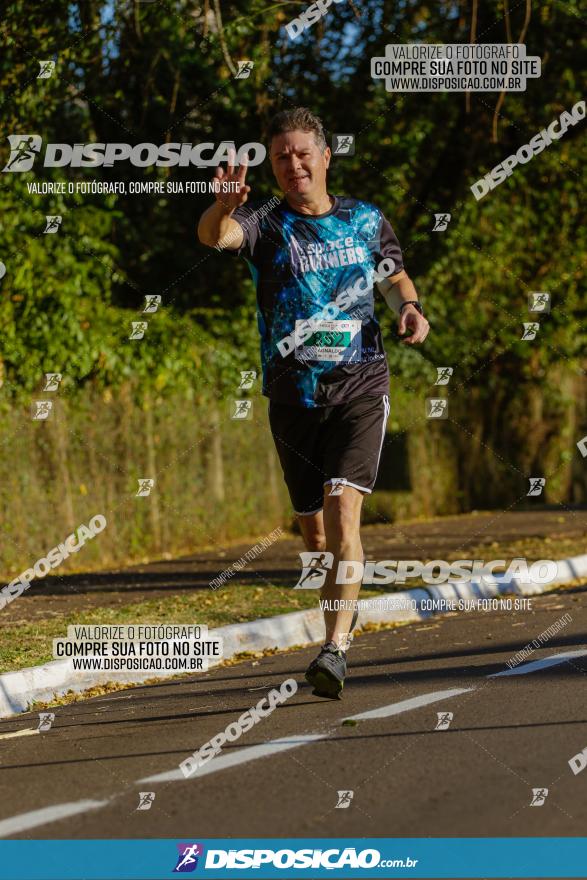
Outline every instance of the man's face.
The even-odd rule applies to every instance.
[[[278,184],[282,191],[293,200],[303,202],[306,198],[322,195],[326,190],[326,174],[330,163],[331,151],[327,146],[323,153],[315,141],[314,133],[297,130],[274,136],[272,140],[270,151],[272,168]]]

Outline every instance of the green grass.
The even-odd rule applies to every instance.
[[[246,585],[235,583],[214,593],[200,591],[187,594],[170,594],[164,597],[113,607],[104,607],[55,616],[45,620],[22,623],[0,625],[0,673],[40,664],[53,660],[52,651],[52,639],[66,635],[68,625],[160,624],[169,623],[182,624],[191,623],[216,627],[317,607],[319,594],[317,590],[294,590],[288,588]],[[366,598],[377,595],[377,591],[362,591],[361,596]]]
[[[250,585],[234,582],[215,592],[210,591],[176,594],[171,592],[165,596],[112,607],[100,607],[89,610],[52,615],[49,619],[3,624],[0,613],[0,673],[41,664],[52,660],[52,639],[65,636],[69,625],[149,623],[153,624],[170,623],[180,624],[193,623],[215,627],[317,607],[319,595],[317,590],[295,590],[283,587]],[[459,558],[505,559],[508,563],[513,557],[525,557],[529,562],[542,558],[560,559],[584,553],[584,543],[578,539],[560,537],[532,538],[505,543],[494,542],[456,553],[447,553],[447,562]],[[361,598],[367,598],[390,592],[422,586],[421,580],[411,579],[408,583],[396,587],[392,584],[378,589],[361,589]]]

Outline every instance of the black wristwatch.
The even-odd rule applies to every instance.
[[[405,301],[400,307],[399,311],[399,315],[401,315],[403,308],[408,305],[413,305],[420,314],[423,315],[423,309],[421,303],[418,301]]]

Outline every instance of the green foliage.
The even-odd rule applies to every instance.
[[[467,416],[483,420],[486,401],[496,396],[525,405],[529,386],[539,384],[545,405],[539,418],[564,419],[573,404],[560,379],[581,373],[585,349],[585,297],[579,254],[585,251],[587,233],[580,215],[579,176],[586,159],[578,125],[477,203],[469,186],[579,99],[582,68],[577,4],[546,0],[533,10],[526,38],[528,52],[542,57],[542,77],[528,81],[526,93],[506,95],[497,123],[497,142],[492,137],[496,94],[391,94],[370,75],[370,57],[383,54],[386,42],[469,42],[470,10],[463,5],[377,2],[333,5],[322,20],[292,42],[283,27],[304,5],[243,0],[221,4],[222,24],[211,5],[179,0],[163,4],[96,1],[9,4],[0,28],[5,49],[0,60],[0,111],[6,132],[40,133],[45,142],[241,142],[261,140],[273,111],[305,103],[322,116],[329,131],[356,132],[356,156],[333,160],[330,189],[376,202],[390,218],[404,249],[406,266],[424,300],[433,329],[428,343],[416,352],[400,346],[383,302],[380,308],[394,380],[424,390],[435,380],[434,365],[453,365],[461,392],[475,401]],[[0,372],[3,401],[31,397],[46,371],[61,371],[70,397],[85,388],[114,388],[128,382],[145,391],[185,390],[196,401],[221,397],[234,389],[239,370],[258,365],[253,287],[243,263],[200,246],[194,234],[198,216],[211,200],[206,196],[82,196],[32,195],[26,188],[31,181],[209,179],[209,170],[150,168],[140,170],[123,163],[117,169],[45,169],[2,175],[0,255],[8,270],[0,285]],[[521,341],[522,323],[528,320],[527,294],[534,289],[552,293],[553,313],[542,318],[538,344]],[[506,41],[503,3],[493,0],[480,6],[476,32],[482,42]],[[253,198],[272,195],[274,184],[268,163],[249,172]],[[526,8],[520,3],[509,11],[514,40],[522,30]],[[145,294],[161,293],[163,305],[155,315],[142,316]],[[432,233],[433,213],[451,211],[453,220],[445,233]],[[46,214],[62,214],[64,223],[56,235],[43,235]],[[128,340],[131,321],[146,319],[150,322],[144,340]],[[234,79],[234,69],[241,58],[255,62],[249,79]],[[55,59],[55,75],[37,80],[39,60]]]

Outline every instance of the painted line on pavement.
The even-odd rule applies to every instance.
[[[111,799],[103,801],[83,800],[76,802],[66,803],[54,805],[18,815],[4,820],[0,820],[0,837],[21,833],[33,828],[106,806]]]
[[[295,735],[274,740],[258,745],[242,748],[232,753],[221,755],[212,759],[193,774],[187,779],[199,779],[205,775],[250,761],[269,756],[302,746],[314,741],[326,739],[331,733],[321,734]],[[138,780],[137,784],[179,781],[187,781],[180,769],[177,768],[173,770]]]
[[[488,676],[490,678],[505,676],[518,675],[531,673],[566,661],[572,658],[576,658],[587,655],[587,649],[580,649],[582,650],[571,651],[536,660],[517,667],[505,670]]]
[[[344,720],[367,720],[377,718],[383,718],[392,716],[442,700],[468,692],[476,689],[476,686],[463,688],[455,688],[447,690],[433,692],[384,706],[343,719]]]
[[[219,756],[202,766],[191,778],[198,779],[205,775],[240,765],[249,761],[266,757],[310,743],[328,738],[330,734],[313,734],[285,737],[259,745],[241,748],[232,753]],[[463,688],[453,688],[424,694],[341,719],[339,723],[345,720],[366,720],[390,717],[475,690],[477,685]],[[562,663],[571,658],[586,655],[587,650],[579,650],[559,654],[526,664],[518,669],[514,669],[486,676],[488,678],[511,674],[530,673],[546,667]],[[141,779],[135,784],[181,781],[187,781],[180,769],[176,768],[170,771]]]
[[[0,734],[0,740],[15,738],[33,735],[41,733],[38,728],[27,728],[3,734]]]
[[[333,730],[326,734],[316,734],[292,735],[254,746],[244,747],[232,753],[216,757],[193,774],[194,779],[257,759],[274,755],[315,742],[328,739]],[[104,801],[86,800],[47,807],[0,821],[0,837],[18,833],[65,818],[105,807],[118,796],[114,796]],[[456,688],[432,692],[384,706],[340,720],[365,720],[389,717],[475,690],[476,686],[464,688]],[[525,674],[565,662],[570,659],[587,655],[587,648],[558,654],[525,664],[516,669],[509,669],[485,677],[492,678],[506,675]],[[180,769],[176,767],[172,770],[136,780],[136,786],[150,783],[187,782]]]

